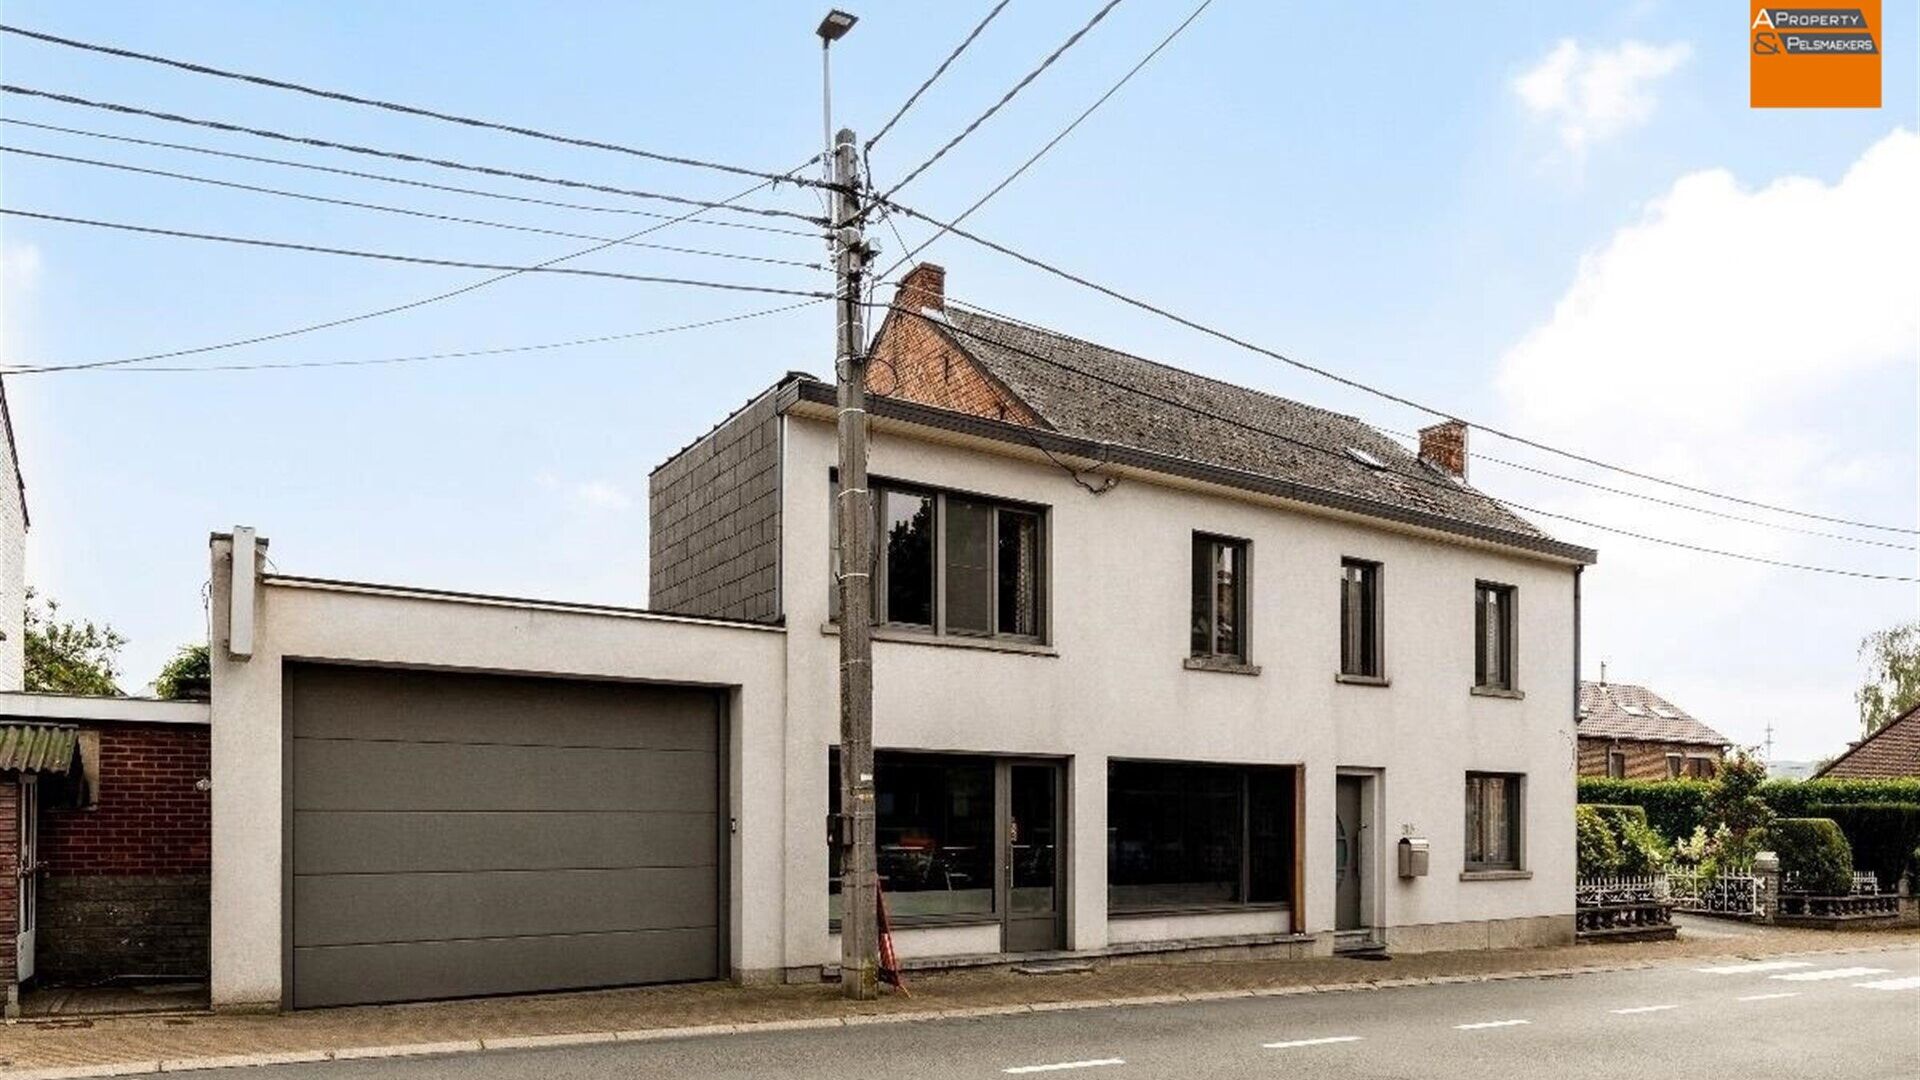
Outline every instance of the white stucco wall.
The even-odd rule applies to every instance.
[[[24,649],[25,571],[27,520],[11,438],[0,432],[0,636],[0,692],[21,690],[24,686]],[[0,388],[0,412],[5,410],[4,388]]]
[[[1274,916],[1185,917],[1158,925],[1108,919],[1106,893],[1106,769],[1108,757],[1305,766],[1305,914],[1308,933],[1334,928],[1334,777],[1341,768],[1378,770],[1374,925],[1413,927],[1553,916],[1571,917],[1573,905],[1573,570],[1570,565],[1211,492],[1128,479],[1096,498],[1052,465],[900,437],[877,424],[870,460],[874,476],[1048,505],[1052,644],[1059,655],[1046,657],[887,641],[874,643],[876,747],[1063,756],[1069,763],[1069,946],[1088,951],[1165,932],[1188,936],[1283,928]],[[787,965],[799,967],[836,960],[826,914],[826,852],[817,825],[826,811],[828,747],[837,741],[836,639],[820,630],[829,612],[829,471],[835,460],[833,433],[825,423],[791,414],[785,422],[783,593],[789,632]],[[1251,642],[1259,676],[1187,671],[1191,537],[1197,529],[1252,540]],[[1530,879],[1462,881],[1464,777],[1469,770],[1526,774],[1523,849]],[[1343,555],[1384,563],[1386,687],[1338,684],[1338,576]],[[1524,701],[1472,696],[1474,586],[1480,578],[1518,586],[1518,685]],[[1432,873],[1405,883],[1394,876],[1391,846],[1405,831],[1432,840]],[[1402,933],[1397,941],[1415,949],[1423,939]]]
[[[780,895],[784,869],[779,827],[784,798],[779,748],[784,744],[783,633],[774,629],[520,602],[470,600],[370,587],[334,587],[265,578],[257,594],[255,651],[250,660],[237,661],[226,652],[231,542],[217,537],[213,549],[213,769],[211,995],[219,1007],[277,1006],[282,999],[283,669],[286,660],[332,660],[490,672],[672,682],[731,687],[729,812],[739,825],[732,838],[730,957],[735,968],[764,970],[778,966],[783,929],[776,910],[749,897]]]

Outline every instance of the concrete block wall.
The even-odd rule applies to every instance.
[[[770,389],[657,469],[650,478],[650,521],[649,608],[658,611],[755,621],[773,621],[779,617],[780,513],[780,421]]]

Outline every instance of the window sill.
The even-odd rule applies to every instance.
[[[1524,700],[1526,695],[1523,691],[1493,687],[1479,686],[1470,687],[1470,693],[1475,696],[1515,700]]]
[[[1260,666],[1233,659],[1207,656],[1188,656],[1183,663],[1183,667],[1187,670],[1258,676],[1262,670]]]
[[[926,631],[909,630],[896,627],[876,626],[872,629],[873,640],[920,645],[966,649],[1037,656],[1057,657],[1060,653],[1052,646],[1034,642],[989,638],[977,638],[958,635],[941,635]],[[822,624],[821,633],[826,636],[838,636],[840,629],[837,623],[829,621]]]
[[[1530,880],[1534,876],[1532,871],[1523,869],[1492,869],[1488,870],[1467,870],[1460,873],[1460,881],[1487,881]]]
[[[1335,677],[1336,682],[1342,684],[1364,686],[1387,687],[1391,685],[1390,680],[1383,676],[1356,675],[1341,673],[1337,673]]]
[[[1110,908],[1107,915],[1111,919],[1149,918],[1194,915],[1248,913],[1285,913],[1291,910],[1291,905],[1283,901],[1178,905],[1144,908]]]

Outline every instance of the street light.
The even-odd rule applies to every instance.
[[[823,19],[816,32],[825,42],[830,43],[838,40],[846,34],[858,20],[857,16],[834,8]]]
[[[848,33],[858,20],[857,16],[836,8],[829,11],[815,31],[822,41],[823,77],[823,178],[830,184],[833,178],[834,135],[831,114],[830,46]]]

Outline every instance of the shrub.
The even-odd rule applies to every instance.
[[[1593,806],[1576,806],[1577,856],[1577,872],[1583,876],[1595,876],[1619,873],[1621,866],[1621,853],[1608,822]]]
[[[1669,842],[1677,842],[1692,836],[1696,828],[1705,822],[1708,796],[1713,786],[1711,782],[1694,779],[1678,779],[1657,781],[1583,777],[1578,780],[1578,800],[1584,804],[1636,805],[1646,809],[1650,826]]]
[[[1852,893],[1852,853],[1845,836],[1835,822],[1828,818],[1778,818],[1768,829],[1768,841],[1779,856],[1781,869],[1784,874],[1794,875],[1799,890],[1816,895],[1842,896]]]
[[[1651,827],[1646,809],[1638,805],[1594,804],[1589,807],[1606,825],[1619,853],[1618,873],[1630,875],[1648,875],[1663,869],[1668,860],[1667,845]]]
[[[1920,869],[1920,862],[1916,862],[1916,847],[1920,847],[1920,803],[1829,804],[1815,808],[1814,815],[1834,820],[1849,842],[1858,869],[1873,871],[1883,889],[1894,889],[1903,874]]]
[[[1760,786],[1760,794],[1780,816],[1793,817],[1816,816],[1816,807],[1824,805],[1884,803],[1920,803],[1920,778],[1882,779],[1851,779],[1824,778],[1801,781],[1770,780]]]

